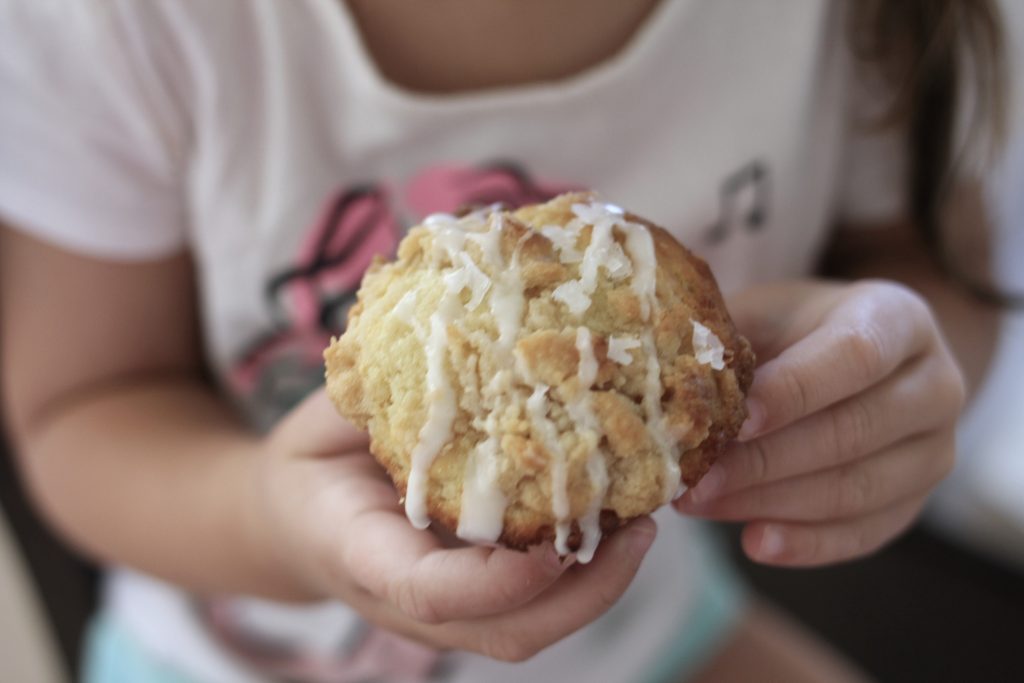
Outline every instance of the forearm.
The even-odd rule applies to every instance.
[[[144,380],[79,394],[20,435],[21,462],[33,493],[51,522],[81,549],[104,562],[134,567],[199,592],[236,592],[285,599],[306,598],[284,572],[272,546],[264,539],[257,511],[259,492],[256,475],[261,445],[257,437],[247,433],[213,391],[194,378]]]

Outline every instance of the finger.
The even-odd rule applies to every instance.
[[[938,357],[925,356],[907,366],[879,384],[828,409],[820,411],[789,426],[751,441],[734,443],[722,454],[698,485],[688,490],[674,505],[682,511],[715,498],[747,488],[839,466],[952,420],[959,411],[961,403],[958,385],[952,383],[935,367],[942,362]],[[929,405],[929,410],[905,410],[911,405]]]
[[[832,311],[816,328],[759,368],[748,396],[749,417],[738,438],[745,440],[775,430],[874,385],[909,359],[924,351],[935,337],[934,325],[926,304],[908,289],[896,285],[870,284],[859,287]]]
[[[531,603],[509,614],[476,621],[468,625],[475,635],[478,652],[503,661],[523,661],[593,621],[615,604],[630,585],[656,535],[656,524],[648,517],[637,519],[605,540],[599,547],[593,561],[587,565],[577,565],[552,587]]]
[[[817,524],[769,522],[755,522],[747,525],[742,532],[742,545],[746,554],[754,561],[777,566],[804,567],[818,566],[865,556],[874,552],[906,530],[917,517],[926,499],[922,496],[854,520]]]
[[[335,456],[340,454],[367,450],[368,440],[366,434],[338,414],[325,389],[321,387],[305,399],[289,413],[282,420],[274,430],[273,439],[289,444],[288,451],[300,457],[312,457]]]
[[[701,517],[722,520],[740,520],[763,519],[794,521],[820,521],[853,517],[886,507],[897,501],[927,491],[940,481],[952,468],[955,450],[952,432],[948,430],[906,440],[867,458],[837,467],[768,484],[755,486],[694,506],[686,511]]]
[[[785,282],[763,284],[743,290],[727,299],[727,307],[734,323],[751,344],[761,364],[775,357],[786,348],[810,333],[847,293],[850,286],[838,283],[832,286],[821,283],[814,285],[817,295],[807,303],[802,303],[799,317],[794,320],[794,300],[806,300],[807,282]]]
[[[345,567],[357,584],[419,622],[432,623],[470,619],[508,611],[529,602],[558,579],[566,568],[550,544],[535,547],[528,552],[474,546],[447,550],[433,533],[414,529],[398,511],[374,510],[360,515],[349,527],[357,530],[345,542]]]

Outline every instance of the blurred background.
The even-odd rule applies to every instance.
[[[1024,617],[1024,310],[1005,313],[1001,342],[987,382],[971,406],[960,431],[961,460],[920,523],[903,538],[871,558],[831,568],[808,570],[776,570],[748,563],[738,549],[736,528],[720,527],[749,581],[762,593],[818,633],[879,680],[944,682],[985,681],[1024,681],[1024,654],[1021,650]],[[94,605],[98,573],[72,555],[43,527],[26,500],[9,453],[0,442],[0,683],[47,683],[72,680],[87,619]],[[986,184],[988,210],[1002,246],[996,256],[996,270],[1004,289],[1024,293],[1024,133],[1024,92],[1013,94],[1017,136],[1009,140],[997,172]],[[1005,3],[1010,26],[1024,26],[1024,2]],[[1016,54],[1014,62],[1024,65],[1024,55]]]

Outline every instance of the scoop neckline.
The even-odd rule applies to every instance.
[[[673,18],[690,7],[693,0],[661,0],[627,40],[614,54],[574,74],[562,78],[444,93],[423,92],[407,88],[386,77],[368,49],[351,9],[345,0],[320,0],[330,6],[325,9],[347,36],[343,47],[360,71],[360,79],[372,94],[391,104],[403,108],[436,109],[459,108],[484,108],[522,103],[531,103],[555,96],[563,98],[568,94],[580,95],[597,90],[628,75],[641,62],[656,50],[662,41],[668,38],[668,27],[674,25]]]

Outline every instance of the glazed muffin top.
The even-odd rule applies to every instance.
[[[670,501],[682,484],[695,485],[727,441],[735,436],[745,416],[743,399],[752,377],[753,357],[748,342],[736,333],[709,268],[665,231],[588,193],[573,193],[511,212],[487,209],[459,217],[438,213],[410,231],[392,263],[376,262],[366,274],[345,333],[326,350],[328,392],[343,415],[370,432],[372,450],[403,495],[408,518],[421,529],[434,520],[471,542],[498,542],[516,548],[554,539],[558,551],[588,561],[603,532]]]

